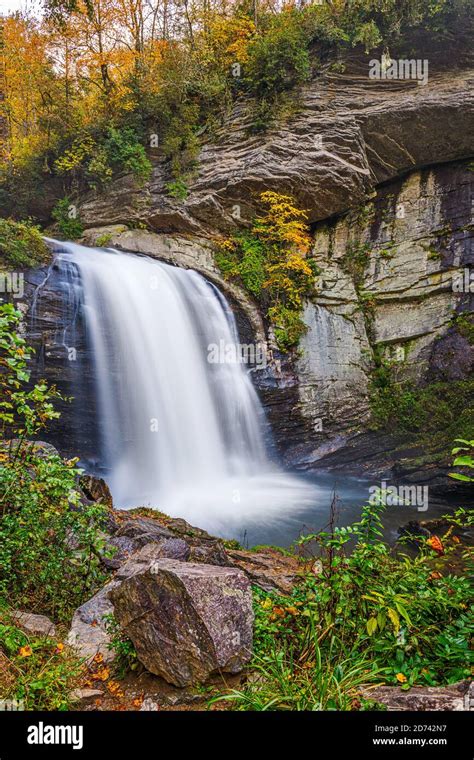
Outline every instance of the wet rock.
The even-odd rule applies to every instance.
[[[137,565],[134,572],[112,590],[111,598],[115,608],[115,615],[125,633],[133,641],[139,659],[149,671],[178,686],[184,686],[204,681],[215,671],[238,672],[251,657],[253,612],[250,585],[244,574],[240,570],[192,563],[184,563],[168,559],[158,559]]]
[[[172,559],[184,562],[189,560],[193,561],[192,556],[192,550],[184,540],[177,538],[172,538],[164,541],[160,546],[160,557],[165,558]]]
[[[190,548],[190,553],[189,560],[192,562],[201,562],[205,564],[224,566],[228,565],[225,548],[222,540],[212,536],[204,530],[193,526],[183,519],[179,518],[167,518],[166,522],[167,528],[171,531],[173,535],[181,537],[187,543]]]
[[[47,616],[15,610],[12,613],[12,617],[18,627],[27,633],[40,637],[49,637],[54,638],[56,635],[56,628],[52,621]]]
[[[117,517],[117,513],[111,513],[109,529],[113,536],[107,541],[106,546],[112,556],[103,558],[104,565],[110,569],[117,569],[130,558],[133,553],[150,544],[161,544],[173,539],[173,534],[154,519],[146,518],[122,519]],[[178,553],[179,549],[175,547],[174,551]],[[173,552],[172,546],[167,551]],[[181,546],[181,555],[184,550]]]

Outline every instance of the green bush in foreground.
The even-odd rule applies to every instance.
[[[30,389],[27,362],[32,352],[17,333],[20,316],[11,305],[2,305],[0,309],[0,419],[2,441],[0,449],[0,598],[11,605],[52,615],[55,620],[67,620],[75,608],[92,595],[107,579],[100,562],[100,552],[104,549],[101,528],[105,515],[104,506],[84,504],[77,484],[80,473],[76,466],[76,460],[66,461],[34,445],[30,439],[35,439],[48,421],[59,416],[51,403],[52,399],[60,397],[57,391],[40,381]],[[8,435],[11,442],[4,441]]]
[[[471,660],[470,644],[474,631],[472,612],[474,608],[472,589],[466,576],[452,573],[453,555],[461,555],[462,567],[466,574],[470,553],[461,549],[454,528],[474,522],[473,515],[461,510],[446,519],[451,526],[441,540],[420,538],[419,552],[415,557],[393,552],[381,539],[383,502],[363,507],[361,520],[353,525],[305,537],[301,542],[316,544],[321,552],[311,571],[288,598],[255,589],[255,651],[251,675],[244,689],[217,698],[232,701],[237,710],[279,710],[362,709],[370,707],[370,689],[361,695],[360,687],[378,683],[398,685],[405,689],[415,685],[437,685],[455,682],[469,677]],[[355,544],[352,554],[347,553],[348,543]]]
[[[0,611],[0,695],[2,699],[18,701],[23,710],[68,710],[71,706],[71,691],[79,686],[83,672],[83,664],[61,643],[49,638],[40,638],[28,635],[17,627],[6,609]]]

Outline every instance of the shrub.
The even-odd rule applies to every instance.
[[[113,614],[104,615],[104,620],[107,632],[110,637],[109,649],[115,653],[114,664],[114,669],[118,678],[124,678],[127,673],[137,670],[140,666],[135,648],[132,641],[125,635]]]
[[[296,345],[306,329],[300,315],[304,297],[311,294],[318,269],[313,261],[307,258],[310,242],[306,221],[306,213],[296,207],[293,198],[267,190],[259,196],[264,212],[255,218],[250,231],[238,234],[221,244],[215,255],[216,262],[225,278],[238,280],[248,292],[261,301],[274,328],[278,347],[285,352]]]
[[[57,223],[59,233],[67,240],[73,240],[79,238],[83,233],[83,226],[77,215],[77,211],[75,206],[67,196],[62,199],[58,200],[52,212],[52,216]]]
[[[71,691],[80,685],[84,667],[63,643],[47,638],[40,638],[28,635],[16,626],[7,609],[1,609],[0,614],[0,653],[6,660],[5,667],[0,669],[0,689],[2,698],[21,701],[25,710],[43,711],[67,710],[71,708]]]
[[[452,575],[451,564],[455,556],[467,573],[471,552],[461,549],[456,527],[473,525],[474,515],[463,510],[445,518],[450,525],[443,536],[430,539],[418,537],[418,554],[414,557],[392,550],[381,540],[384,499],[381,493],[378,499],[363,508],[360,520],[351,526],[337,528],[331,523],[330,530],[305,536],[299,543],[317,551],[317,558],[301,584],[285,597],[255,589],[255,652],[251,677],[244,688],[218,697],[232,700],[237,709],[252,710],[365,709],[371,706],[361,687],[375,682],[399,685],[405,690],[414,685],[437,685],[454,682],[469,677],[471,660],[470,641],[474,632],[471,611],[474,599],[468,577]]]
[[[89,134],[76,138],[70,146],[55,160],[54,165],[56,172],[68,177],[70,187],[76,188],[83,186],[85,182],[94,188],[101,187],[109,183],[115,173],[123,171],[132,173],[136,181],[141,185],[151,177],[152,166],[140,141],[137,134],[133,128],[125,126],[120,128],[109,126],[105,132],[95,137]],[[69,225],[68,229],[72,230],[66,206],[59,221],[65,221]],[[66,198],[58,203],[63,204]]]
[[[304,82],[309,78],[310,70],[310,63],[308,49],[308,38],[302,25],[299,13],[289,10],[281,13],[271,18],[269,25],[262,35],[256,36],[250,40],[248,48],[248,58],[245,68],[245,81],[250,91],[259,98],[272,97],[281,92]]]
[[[27,439],[36,437],[51,419],[59,417],[51,401],[60,397],[58,392],[41,381],[29,389],[29,374],[26,363],[32,352],[17,333],[20,315],[10,304],[0,308],[0,418],[3,440],[6,433],[12,437],[10,443],[3,441],[0,451],[0,596],[13,606],[40,609],[60,620],[67,620],[74,609],[93,594],[106,578],[100,559],[104,543],[101,530],[107,510],[101,505],[85,505],[77,484],[81,472],[76,466],[77,460],[64,461],[57,455],[51,455]]]
[[[28,221],[18,222],[8,219],[0,219],[0,269],[6,266],[21,267],[31,267],[41,265],[47,262],[50,256],[49,248],[44,241],[40,229]]]
[[[146,155],[145,148],[139,141],[137,135],[134,130],[128,127],[120,129],[110,127],[103,146],[107,159],[112,168],[116,170],[131,172],[135,178],[140,183],[144,183],[151,177],[152,166]]]
[[[188,193],[188,189],[186,183],[182,179],[178,179],[173,181],[166,184],[166,190],[168,195],[173,198],[183,201],[187,198]]]
[[[403,433],[410,434],[415,443],[423,446],[429,452],[440,450],[447,456],[450,451],[452,441],[457,435],[469,439],[474,425],[474,380],[470,379],[456,381],[430,383],[420,388],[405,380],[398,380],[397,366],[387,360],[380,360],[373,373],[370,391],[370,399],[372,414],[372,425],[374,429],[391,428]]]

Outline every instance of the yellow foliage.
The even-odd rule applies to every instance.
[[[210,47],[212,51],[212,61],[220,65],[229,66],[233,63],[245,64],[248,59],[248,49],[249,41],[256,35],[256,28],[254,22],[248,18],[240,17],[226,18],[222,16],[217,16],[210,25],[209,34],[206,39],[211,40]]]
[[[260,200],[265,208],[265,214],[256,218],[255,228],[264,239],[271,243],[286,245],[304,255],[309,251],[311,241],[307,228],[307,213],[303,210],[296,207],[292,197],[271,191],[265,191],[260,196]]]

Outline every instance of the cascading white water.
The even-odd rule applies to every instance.
[[[59,243],[62,252],[57,255],[55,265],[62,272],[64,298],[75,301],[67,307],[70,314],[82,311],[95,365],[103,456],[115,505],[122,508],[150,505],[172,516],[179,516],[216,533],[229,534],[251,522],[266,522],[291,511],[308,508],[314,497],[314,487],[274,467],[267,457],[264,440],[265,422],[263,410],[244,365],[234,361],[209,363],[210,344],[237,344],[238,336],[233,314],[221,293],[195,271],[176,268],[145,257],[109,250],[87,248],[71,243]]]

